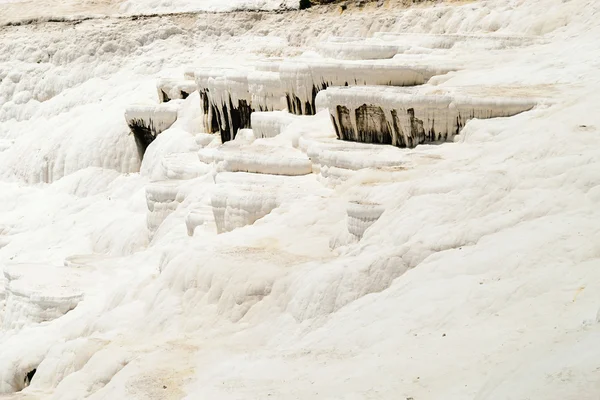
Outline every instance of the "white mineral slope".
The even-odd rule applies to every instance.
[[[0,154],[0,225],[8,243],[0,249],[0,262],[60,264],[74,254],[96,254],[89,259],[108,258],[102,267],[103,278],[86,281],[95,290],[62,318],[0,332],[0,392],[6,399],[293,398],[502,400],[511,399],[597,399],[599,394],[600,327],[597,315],[600,308],[600,149],[599,4],[595,1],[530,0],[460,3],[407,10],[372,7],[340,14],[338,10],[260,16],[202,16],[193,22],[180,18],[86,21],[76,25],[46,24],[0,28],[0,137],[15,142]],[[379,31],[544,34],[545,44],[471,53],[472,67],[437,81],[440,86],[501,85],[503,91],[520,92],[536,89],[554,91],[555,104],[512,117],[469,121],[455,142],[417,148],[422,157],[408,169],[395,172],[360,170],[336,189],[320,188],[284,202],[253,224],[217,236],[196,228],[193,238],[187,235],[185,219],[194,204],[201,204],[214,183],[210,174],[187,181],[191,189],[179,206],[162,222],[150,243],[146,223],[145,187],[167,153],[185,152],[196,143],[191,131],[181,148],[150,144],[142,173],[122,115],[127,104],[156,100],[155,79],[170,69],[176,77],[192,59],[220,62],[228,55],[230,64],[271,55],[292,55],[332,34],[365,37]],[[332,250],[328,243],[346,227],[346,206],[359,186],[386,209],[360,239]],[[297,133],[331,135],[331,126],[319,115],[292,124],[271,141],[285,147],[298,142]],[[190,116],[182,124],[192,121],[198,98],[182,102]],[[45,156],[53,178],[38,184]],[[21,391],[26,373],[37,370],[30,386]],[[303,47],[283,47],[287,41]]]

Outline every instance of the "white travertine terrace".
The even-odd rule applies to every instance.
[[[249,69],[215,68],[205,68],[195,71],[195,79],[200,96],[201,105],[204,116],[204,122],[206,131],[211,133],[220,132],[223,143],[224,142],[234,139],[238,129],[250,128],[250,115],[252,111],[251,105],[252,101],[248,85],[248,77]]]
[[[534,36],[506,35],[494,34],[476,35],[478,34],[441,34],[419,33],[405,33],[375,32],[373,38],[391,43],[395,43],[399,45],[406,45],[434,49],[448,49],[453,47],[458,44],[465,45],[476,45],[479,49],[484,48],[491,49],[529,45],[541,41],[540,37]]]
[[[340,139],[360,142],[389,144],[400,147],[414,147],[419,144],[449,140],[461,130],[468,120],[475,118],[479,119],[512,116],[531,109],[537,104],[536,99],[522,98],[488,97],[476,97],[438,89],[416,89],[385,87],[333,87],[328,89],[325,97],[334,126]]]
[[[195,73],[198,68],[194,66],[187,66],[186,68],[185,66],[183,73],[183,77],[185,80],[194,81],[195,81]]]
[[[215,179],[216,187],[211,196],[211,202],[214,221],[217,229],[217,233],[221,233],[252,224],[269,213],[279,205],[280,199],[278,199],[277,188],[284,184],[285,177],[262,174],[238,172],[223,172],[216,175]]]
[[[262,71],[279,72],[280,64],[286,59],[279,57],[272,57],[249,63],[257,71]]]
[[[251,95],[251,106],[254,111],[266,111],[281,110],[285,108],[285,94],[282,88],[282,86],[279,72],[273,71],[255,71],[248,73],[248,89]]]
[[[374,85],[407,86],[421,85],[427,82],[432,76],[444,74],[456,68],[446,66],[434,66],[415,63],[414,65],[400,64],[391,60],[313,60],[301,62],[283,62],[280,67],[280,72],[283,88],[285,92],[288,109],[292,113],[302,115],[313,115],[316,110],[315,98],[318,92],[330,86],[355,86]]]
[[[177,109],[169,103],[163,103],[156,105],[137,105],[129,106],[125,112],[125,118],[128,125],[135,138],[136,144],[141,158],[149,144],[162,132],[170,127],[177,120]]]
[[[300,138],[298,144],[300,149],[304,151],[311,160],[312,164],[313,172],[320,175],[327,174],[331,174],[335,171],[345,178],[351,175],[352,171],[368,168],[379,169],[401,168],[407,164],[407,158],[406,153],[395,147],[372,144],[352,142],[326,138],[317,140],[306,138]]]
[[[425,84],[432,76],[444,74],[457,68],[440,65],[434,66],[416,62],[408,64],[392,60],[325,60],[296,60],[278,61],[271,63],[264,61],[258,62],[252,67],[236,69],[230,68],[203,68],[195,71],[195,81],[200,95],[202,110],[204,114],[204,127],[207,132],[220,132],[223,143],[232,140],[239,129],[252,128],[252,114],[256,111],[267,111],[280,110],[286,106],[289,112],[299,115],[313,115],[317,110],[316,97],[320,91],[330,86],[376,85],[411,86]],[[366,49],[375,48],[374,53],[385,50],[387,58],[393,57],[400,49],[396,45],[350,42],[333,42],[332,46],[353,46]]]
[[[211,96],[209,89],[209,80],[217,78],[225,74],[230,68],[206,67],[194,70],[194,78],[200,98],[200,106],[203,114],[204,130],[209,133],[213,133],[220,132],[220,111]]]
[[[199,148],[203,148],[210,145],[219,139],[219,136],[207,133],[197,133],[194,137],[195,142]],[[220,140],[219,143],[220,145]]]
[[[279,203],[276,195],[273,194],[272,190],[256,190],[245,187],[234,187],[227,185],[217,185],[212,194],[211,202],[215,221],[217,229],[217,233],[227,232],[237,228],[252,224],[272,211]]]
[[[186,181],[176,180],[168,180],[149,183],[145,188],[146,196],[146,201],[148,210],[147,217],[147,226],[151,236],[154,234],[162,222],[173,212],[174,212],[185,198],[185,192],[180,190],[181,186]]]
[[[55,267],[43,264],[10,264],[3,267],[5,290],[5,310],[3,320],[3,329],[15,329],[26,325],[50,321],[60,317],[76,307],[79,302],[83,299],[84,295],[78,284],[78,272],[65,267]]]
[[[297,149],[262,145],[252,145],[241,148],[233,146],[214,149],[202,149],[198,151],[198,156],[201,162],[208,163],[215,163],[218,171],[239,172],[247,172],[263,174],[293,176],[310,174],[312,170],[311,167],[311,162],[305,154]]]
[[[255,110],[262,111],[280,110],[285,108],[284,94],[277,63],[268,67],[269,63],[263,63],[255,70],[248,68],[235,69],[229,68],[206,68],[195,70],[195,80],[200,96],[202,110],[204,114],[204,128],[209,133],[220,132],[223,142],[234,139],[239,129],[251,128],[250,114]]]
[[[251,114],[252,129],[256,138],[270,138],[278,135],[288,126],[298,119],[299,117],[284,111],[274,111],[262,112],[256,111]]]
[[[194,152],[190,152],[188,153],[172,153],[167,155],[162,158],[161,163],[162,174],[165,180],[183,180],[196,178],[209,172],[210,168],[208,165],[200,162],[196,153]]]
[[[238,129],[250,128],[251,98],[248,85],[248,71],[244,70],[229,70],[217,77],[208,79],[208,91],[210,100],[216,108],[218,112],[220,132],[223,142],[234,139]]]
[[[163,104],[154,106],[144,105],[133,105],[127,108],[125,112],[125,116],[126,120],[130,126],[140,121],[158,134],[166,129],[174,123],[177,117],[177,112],[175,108],[169,105]]]
[[[198,227],[205,233],[212,234],[216,233],[216,229],[211,201],[212,193],[214,186],[211,184],[210,187],[206,187],[204,192],[194,201],[187,207],[188,212],[185,216],[184,220],[188,236],[194,236]],[[215,183],[213,179],[211,183]]]
[[[337,41],[331,40],[317,44],[316,51],[323,56],[329,58],[352,60],[362,60],[391,59],[394,55],[406,51],[409,46],[405,45],[392,44],[383,40],[375,40],[369,39],[365,40],[355,39],[357,40]]]
[[[186,228],[188,236],[194,236],[194,233],[197,227],[210,224],[211,222],[214,223],[214,218],[211,204],[205,205],[203,204],[191,209],[186,216],[185,219]]]
[[[347,226],[349,233],[360,239],[363,235],[366,229],[368,229],[372,224],[378,220],[385,210],[383,206],[377,203],[360,201],[349,201],[347,207]]]
[[[226,232],[252,224],[265,216],[284,202],[300,198],[306,195],[314,186],[314,181],[308,177],[299,176],[295,177],[288,177],[280,175],[273,175],[238,172],[223,172],[216,175],[215,180],[216,186],[211,195],[211,201],[213,214],[218,233]]]
[[[188,97],[191,93],[198,89],[194,81],[183,79],[177,79],[161,78],[157,83],[157,87],[159,102],[167,102],[171,100],[178,99],[184,99]]]

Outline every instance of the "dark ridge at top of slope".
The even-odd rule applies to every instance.
[[[84,16],[68,16],[64,17],[58,16],[48,16],[31,18],[15,21],[11,21],[0,25],[0,27],[22,26],[49,23],[62,23],[74,25],[90,20],[114,19],[129,20],[135,20],[166,17],[180,16],[211,15],[228,14],[244,12],[272,14],[280,14],[294,11],[298,11],[298,8],[283,7],[276,9],[266,10],[241,7],[226,11],[193,11],[162,13],[147,13],[128,15],[106,15]]]
[[[38,24],[45,23],[64,23],[77,24],[87,20],[110,18],[106,16],[96,16],[74,17],[68,17],[52,16],[50,17],[39,17],[26,19],[15,21],[11,21],[4,24],[0,26],[21,26]]]
[[[0,24],[0,28],[5,27],[9,27],[35,25],[39,25],[47,23],[58,23],[76,25],[89,20],[101,20],[105,19],[124,20],[141,20],[155,18],[206,15],[214,15],[244,13],[275,14],[281,14],[291,12],[302,12],[301,8],[280,6],[280,8],[268,10],[249,7],[240,7],[225,11],[186,11],[166,13],[115,14],[111,15],[104,15],[100,14],[92,15],[52,16],[47,16],[28,18],[8,22]],[[354,6],[359,9],[366,4],[378,3],[383,0],[310,0],[312,6],[321,7],[337,7],[341,4],[344,10],[348,6]],[[403,8],[409,8],[414,5],[424,3],[443,3],[450,0],[384,0],[382,1],[393,3]],[[466,1],[476,1],[474,0],[463,0]]]
[[[229,14],[245,12],[251,13],[280,14],[299,10],[296,8],[290,8],[282,7],[280,8],[271,10],[267,10],[248,8],[237,8],[226,11],[199,11],[183,12],[161,13],[152,13],[129,15],[119,15],[111,17],[113,18],[134,20],[165,17],[182,16],[189,16],[202,15],[206,14],[211,15]]]

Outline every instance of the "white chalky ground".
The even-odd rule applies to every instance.
[[[127,15],[245,9],[270,10],[297,4],[245,1],[142,1],[64,2],[0,0],[0,205],[0,399],[453,399],[457,400],[596,399],[600,396],[600,127],[600,3],[590,0],[473,1],[418,5],[406,10],[394,2],[341,11],[337,4],[304,11],[189,14],[132,18]],[[335,106],[325,91],[315,99],[316,116],[256,115],[258,136],[246,128],[232,141],[222,145],[219,133],[207,135],[198,92],[166,104],[178,114],[147,148],[142,162],[125,118],[126,110],[147,110],[160,104],[156,85],[162,77],[185,87],[184,72],[214,70],[229,68],[248,70],[250,93],[242,96],[231,80],[206,81],[208,86],[230,88],[232,96],[278,108],[278,76],[283,90],[289,87],[306,102],[319,78],[342,85],[355,64],[367,70],[376,65],[453,67],[451,73],[431,77],[421,93],[525,99],[536,103],[534,109],[508,118],[472,119],[450,141],[407,148],[338,141],[329,113]],[[379,95],[404,90],[375,88],[369,98],[391,115],[387,107],[402,98]],[[356,108],[364,89],[350,89],[342,100]],[[377,80],[353,84],[385,84]]]

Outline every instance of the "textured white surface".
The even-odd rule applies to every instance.
[[[72,255],[93,254],[68,260],[84,272],[85,297],[73,310],[53,320],[0,331],[0,392],[8,399],[366,399],[523,400],[598,398],[600,255],[600,189],[599,42],[599,2],[582,0],[495,1],[427,4],[405,10],[394,4],[339,11],[339,5],[291,13],[235,13],[41,23],[0,28],[0,137],[13,143],[0,154],[0,235],[7,244],[0,248],[0,263],[59,265]],[[380,31],[425,33],[543,35],[543,40],[508,46],[455,45],[449,48],[429,47],[430,53],[402,54],[391,60],[458,61],[462,69],[432,81],[440,90],[462,87],[496,96],[550,95],[555,103],[513,117],[469,121],[453,143],[420,146],[411,150],[380,146],[383,161],[394,152],[408,158],[409,167],[335,168],[350,175],[333,189],[324,188],[316,173],[296,177],[218,171],[180,182],[183,198],[148,240],[146,187],[168,153],[198,151],[199,97],[178,100],[180,116],[147,150],[142,171],[122,113],[132,103],[156,104],[156,79],[161,76],[181,77],[185,65],[237,66],[274,57],[315,57],[314,45],[333,35],[367,38]],[[207,202],[218,185],[232,186],[232,193],[282,194],[278,206],[252,224],[220,234],[196,225],[193,237],[187,236],[186,216]],[[332,126],[327,114],[297,120],[274,138],[234,141],[235,154],[259,145],[304,153],[306,142],[332,139]],[[386,210],[357,241],[339,236],[347,231],[348,201],[379,202]],[[336,165],[368,165],[378,160],[376,146],[353,144],[365,148],[346,158],[334,153]],[[45,158],[53,178],[42,184],[38,178]],[[70,2],[35,2],[53,10],[63,10]],[[20,392],[26,372],[38,368],[30,386]],[[24,15],[1,8],[0,19],[19,19]],[[155,190],[157,200],[171,200],[174,192]],[[19,3],[24,14],[34,3]],[[260,179],[274,180],[263,190]],[[41,268],[36,276],[53,275]],[[207,145],[220,150],[218,141]]]

